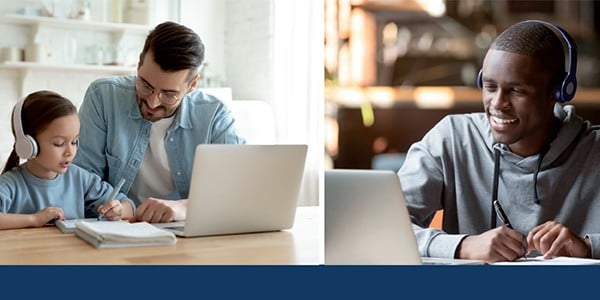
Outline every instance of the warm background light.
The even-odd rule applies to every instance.
[[[450,108],[454,105],[455,97],[454,90],[449,87],[417,87],[414,91],[414,98],[416,103],[418,107],[423,108]]]

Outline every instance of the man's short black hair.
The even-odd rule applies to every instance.
[[[498,50],[535,57],[538,58],[540,63],[548,67],[551,71],[555,72],[557,78],[563,78],[565,71],[565,57],[563,47],[564,47],[558,32],[554,32],[549,26],[540,22],[532,21],[525,21],[513,25],[500,34],[491,45],[490,49]]]

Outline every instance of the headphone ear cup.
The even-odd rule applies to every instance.
[[[36,157],[38,153],[38,147],[36,142],[34,138],[29,135],[25,135],[17,139],[15,146],[15,150],[18,156],[23,159],[32,159]]]
[[[565,102],[562,94],[562,85],[558,85],[555,89],[555,100],[560,103],[564,103]]]
[[[569,102],[573,99],[577,88],[577,84],[576,77],[566,74],[564,79],[561,83],[556,90],[556,100],[561,103]]]
[[[32,136],[25,134],[23,129],[21,116],[23,105],[26,99],[22,99],[17,102],[13,111],[13,126],[15,133],[15,151],[18,156],[23,159],[32,159],[36,157],[38,153],[38,146],[36,140]]]
[[[483,87],[482,74],[482,70],[481,68],[477,76],[476,83],[477,87],[481,89]]]

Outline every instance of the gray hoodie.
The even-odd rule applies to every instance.
[[[600,126],[593,126],[576,116],[574,107],[569,105],[563,107],[557,104],[553,114],[564,123],[545,154],[521,157],[511,152],[506,145],[494,143],[486,114],[480,113],[447,116],[429,131],[420,142],[413,144],[409,150],[404,165],[398,172],[419,246],[420,256],[453,258],[459,242],[467,235],[479,234],[502,224],[495,216],[492,203],[495,149],[499,150],[499,170],[498,197],[514,229],[526,234],[536,226],[550,220],[554,220],[568,227],[573,233],[582,237],[586,236],[591,240],[593,258],[600,258],[600,177],[596,172],[600,172]],[[443,230],[427,228],[438,209],[444,209]]]

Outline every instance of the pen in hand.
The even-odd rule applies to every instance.
[[[504,225],[511,229],[513,229],[513,228],[508,218],[500,204],[498,200],[494,200],[493,203],[493,205],[497,215]],[[527,260],[527,253],[522,257],[526,260]]]
[[[118,193],[125,182],[125,180],[126,179],[122,178],[113,189],[112,193],[109,195],[107,203],[114,199]],[[104,213],[100,213],[97,219],[100,220],[104,217]]]
[[[507,227],[512,229],[512,226],[509,220],[501,206],[498,200],[494,200],[493,203],[494,208],[498,216],[504,225],[508,226]]]

